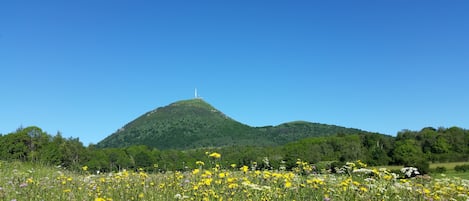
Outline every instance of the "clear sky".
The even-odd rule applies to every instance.
[[[469,2],[462,0],[432,0],[283,1],[275,0],[257,1],[183,0],[159,1],[111,0],[49,1],[3,0],[0,4],[0,133],[6,134],[19,128],[34,125],[53,135],[59,131],[66,137],[78,137],[85,145],[98,142],[132,120],[150,110],[181,100],[193,98],[195,87],[206,101],[237,121],[253,126],[275,125],[289,121],[302,120],[350,127],[393,135],[403,129],[419,130],[424,127],[469,127]]]

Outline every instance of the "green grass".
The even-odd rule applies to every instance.
[[[469,165],[469,162],[448,162],[446,163],[430,163],[430,168],[443,167],[447,169],[447,170],[454,169],[455,166],[460,165]]]
[[[456,177],[469,180],[469,172],[456,172],[454,169],[455,166],[462,165],[469,165],[469,162],[448,162],[444,163],[430,163],[430,169],[433,170],[438,167],[443,167],[447,170],[443,173],[430,173],[430,177],[431,176],[435,178],[451,178]],[[385,168],[391,170],[399,170],[404,166],[399,166],[396,165],[392,166],[377,166],[374,168]]]
[[[452,171],[448,171],[444,173],[435,173],[431,174],[432,177],[437,178],[459,178],[469,180],[469,172],[460,172]]]

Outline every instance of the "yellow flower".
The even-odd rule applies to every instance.
[[[234,183],[230,183],[228,186],[229,189],[233,189],[238,187],[238,184]]]
[[[95,201],[107,201],[103,198],[97,197],[99,198],[95,198]]]
[[[244,172],[245,174],[249,169],[249,167],[245,165],[241,167],[240,170]]]
[[[211,172],[207,170],[206,170],[202,176],[205,177],[210,177],[212,174],[212,172]]]
[[[202,161],[196,161],[196,165],[203,166],[204,164],[204,162]]]
[[[217,153],[218,152],[214,152],[212,153],[208,156],[216,159],[217,159],[221,157],[221,154]]]
[[[212,181],[212,178],[206,178],[201,181],[207,186],[210,186]]]
[[[35,181],[31,178],[28,178],[26,182],[30,184],[34,182]]]
[[[88,165],[87,167],[86,165],[82,167],[83,172],[84,171],[87,171],[88,169]]]
[[[430,189],[426,188],[423,188],[423,192],[426,194],[430,194],[431,190],[430,192]]]
[[[383,179],[387,180],[391,180],[393,178],[392,175],[385,175],[384,174]]]
[[[223,178],[227,176],[227,173],[219,173],[219,178]]]
[[[192,171],[192,175],[193,173],[194,175],[199,173],[201,171],[199,169],[195,169]]]
[[[358,189],[360,189],[360,191],[365,192],[369,191],[368,190],[366,187],[362,186]]]
[[[229,177],[227,180],[228,183],[232,183],[236,181],[236,178],[232,177]]]
[[[360,160],[357,160],[358,165],[363,168],[366,168],[367,166],[368,165],[364,163]]]

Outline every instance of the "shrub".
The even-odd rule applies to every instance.
[[[469,164],[464,164],[466,165],[458,165],[454,167],[454,170],[458,172],[465,172],[469,171]]]
[[[437,173],[444,173],[448,170],[444,167],[439,166],[434,169],[430,171],[432,172]]]

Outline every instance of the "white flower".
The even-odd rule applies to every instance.
[[[353,173],[358,173],[371,174],[373,171],[369,169],[363,168],[359,168],[361,169],[357,169],[353,170]]]
[[[401,169],[401,172],[405,175],[407,176],[405,177],[412,177],[410,176],[420,175],[420,173],[417,168],[413,167],[405,167]]]

